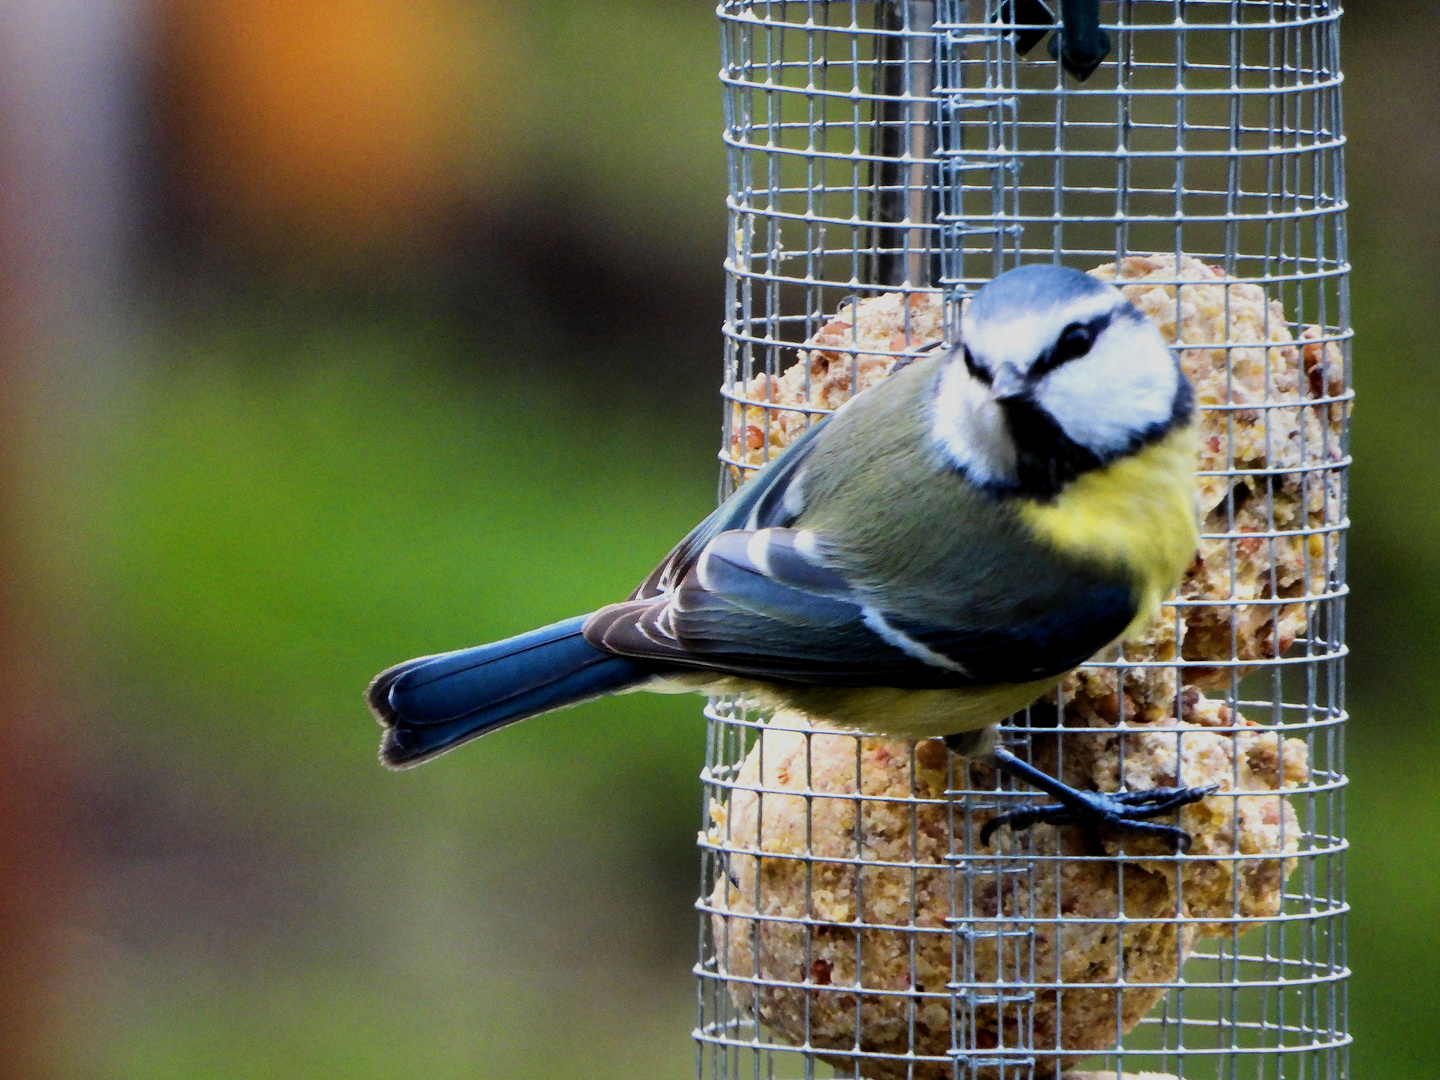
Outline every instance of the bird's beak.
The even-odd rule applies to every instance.
[[[1023,397],[1030,393],[1023,374],[1012,364],[1003,362],[993,374],[991,384],[991,396],[999,403]]]

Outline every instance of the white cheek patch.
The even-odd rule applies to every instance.
[[[1173,356],[1151,324],[1120,317],[1103,332],[1088,355],[1061,365],[1041,380],[1035,398],[1073,441],[1102,457],[1128,449],[1140,434],[1171,421],[1180,378]]]
[[[931,418],[932,431],[944,455],[956,466],[962,469],[978,484],[1013,484],[1017,476],[1017,461],[1015,447],[1001,410],[991,396],[988,388],[974,378],[959,359],[950,359],[943,368]]]

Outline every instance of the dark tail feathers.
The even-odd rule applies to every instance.
[[[391,769],[416,765],[464,742],[517,721],[638,685],[654,672],[643,664],[596,649],[585,641],[580,632],[587,616],[580,616],[491,644],[408,661],[378,674],[367,691],[368,703],[385,730],[379,757]]]

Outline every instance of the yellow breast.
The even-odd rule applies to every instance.
[[[1136,583],[1139,610],[1126,634],[1148,620],[1179,583],[1198,546],[1195,428],[1181,427],[1146,449],[1079,476],[1051,503],[1026,502],[1020,510],[1025,522],[1040,536],[1068,557],[1109,571],[1125,571]]]

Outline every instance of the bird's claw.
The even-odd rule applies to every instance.
[[[1191,836],[1181,828],[1147,820],[1203,799],[1217,790],[1218,785],[1213,784],[1200,787],[1176,787],[1116,793],[1081,792],[1072,788],[1062,796],[1064,802],[1015,810],[991,818],[981,829],[980,842],[987,847],[992,836],[1002,825],[1019,831],[1040,824],[1059,826],[1085,824],[1100,826],[1122,833],[1152,836],[1168,841],[1180,852],[1187,852],[1191,845]]]
[[[1219,784],[1214,783],[1201,787],[1173,787],[1115,793],[1108,797],[1128,807],[1139,808],[1136,812],[1125,816],[1133,818],[1146,818],[1163,814],[1200,800],[1218,790]]]

